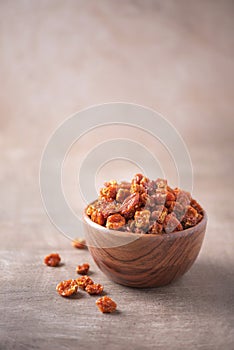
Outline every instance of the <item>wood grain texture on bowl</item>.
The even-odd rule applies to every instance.
[[[160,235],[125,233],[106,229],[94,223],[84,214],[84,226],[89,250],[94,260],[100,269],[113,281],[128,286],[141,288],[150,287],[155,287],[165,285],[175,280],[187,272],[197,258],[204,238],[207,221],[207,216],[204,212],[204,216],[200,223],[193,227],[182,231]]]

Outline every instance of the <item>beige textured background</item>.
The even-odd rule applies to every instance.
[[[232,219],[233,145],[234,55],[234,2],[225,0],[187,1],[113,1],[32,0],[6,1],[0,2],[0,180],[1,186],[0,233],[1,245],[0,276],[1,280],[0,349],[15,349],[76,348],[81,345],[86,349],[102,348],[115,349],[148,349],[163,348],[178,349],[184,346],[190,349],[234,349],[233,329],[234,317],[233,279],[234,257]],[[92,262],[87,252],[74,251],[67,240],[52,226],[43,209],[38,186],[39,161],[44,147],[53,130],[69,115],[84,107],[110,101],[136,102],[156,109],[175,125],[187,144],[194,167],[194,196],[199,199],[208,212],[209,222],[206,238],[198,261],[186,276],[171,286],[154,290],[136,291],[110,283],[93,264],[92,268],[95,279],[103,282],[107,290],[119,304],[120,313],[109,317],[96,312],[94,300],[87,297],[71,301],[60,300],[53,288],[60,279],[71,277],[75,265],[85,260]],[[66,264],[55,272],[41,266],[42,257],[52,250],[59,250]]]

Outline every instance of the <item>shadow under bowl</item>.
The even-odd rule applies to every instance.
[[[88,248],[95,262],[102,272],[111,280],[117,283],[127,286],[141,288],[162,286],[168,284],[180,277],[188,271],[195,261],[200,251],[205,233],[207,222],[207,216],[205,212],[203,218],[196,226],[180,231],[161,235],[149,234],[140,234],[110,230],[102,226],[95,223],[84,213],[83,217],[84,221],[84,227]]]

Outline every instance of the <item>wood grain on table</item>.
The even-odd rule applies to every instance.
[[[234,348],[234,248],[232,194],[234,165],[233,161],[234,41],[234,3],[228,0],[186,1],[93,1],[36,0],[28,1],[0,1],[0,76],[1,81],[0,104],[0,189],[1,193],[0,226],[0,349],[126,349],[199,349],[230,350]],[[71,246],[71,242],[56,230],[49,220],[43,208],[38,183],[39,165],[43,149],[53,131],[65,118],[81,108],[109,101],[127,101],[150,106],[163,114],[178,130],[189,148],[194,170],[194,183],[193,196],[201,202],[208,214],[208,226],[203,247],[196,263],[186,275],[176,282],[163,288],[137,290],[124,287],[109,281],[96,267],[87,250],[76,250]],[[75,265],[86,261],[90,263],[93,279],[104,284],[106,292],[118,303],[118,313],[104,316],[96,309],[95,298],[80,292],[77,298],[67,300],[57,295],[55,287],[60,280],[75,277]],[[43,265],[43,257],[52,251],[59,252],[65,264],[54,270]],[[89,140],[84,140],[79,150],[83,154],[87,152]],[[78,202],[68,185],[67,191],[73,201]],[[99,141],[90,137],[90,142]]]

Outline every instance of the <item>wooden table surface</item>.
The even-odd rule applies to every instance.
[[[234,278],[233,189],[233,162],[234,40],[233,1],[208,0],[204,1],[110,1],[20,0],[0,2],[0,76],[1,81],[0,104],[0,181],[1,185],[0,234],[0,349],[129,349],[234,349]],[[195,264],[185,276],[169,286],[155,289],[136,290],[112,283],[98,270],[87,251],[75,250],[68,239],[58,232],[49,220],[43,208],[38,183],[39,163],[44,146],[55,128],[67,117],[81,108],[108,101],[120,101],[133,102],[152,107],[162,113],[178,129],[188,146],[194,169],[194,197],[198,199],[207,211],[209,219],[205,240],[200,254]],[[76,299],[65,300],[57,295],[55,287],[60,280],[75,276],[74,267],[85,260],[91,263],[92,278],[104,284],[106,292],[118,303],[118,313],[104,316],[96,309],[95,298],[80,293]],[[43,263],[43,257],[52,251],[59,251],[65,264],[56,269],[47,268]]]

